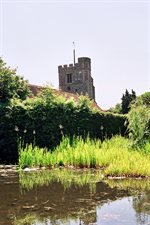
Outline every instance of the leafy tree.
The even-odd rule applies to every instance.
[[[0,101],[1,103],[5,103],[9,102],[9,100],[15,97],[15,98],[19,98],[23,100],[27,97],[29,93],[29,89],[28,82],[23,79],[24,78],[17,75],[16,74],[16,69],[10,69],[10,67],[7,67],[5,62],[0,57]]]
[[[18,157],[17,142],[17,134],[15,130],[16,122],[16,115],[13,116],[13,106],[12,101],[13,99],[24,100],[28,95],[30,93],[27,81],[24,81],[22,77],[16,75],[16,70],[10,69],[10,67],[7,67],[5,62],[0,57],[0,163],[8,162],[16,162]]]
[[[140,105],[140,106],[133,105],[131,108],[131,109],[127,116],[128,120],[128,128],[130,133],[129,134],[130,136],[133,140],[135,145],[143,144],[145,141],[146,140],[150,138],[150,109],[145,107],[144,105]]]
[[[130,135],[134,141],[135,144],[140,145],[138,144],[142,144],[147,140],[149,140],[150,136],[150,92],[145,92],[145,93],[137,97],[135,102],[131,104],[131,109],[127,116],[128,120],[128,127],[130,134]]]
[[[121,114],[121,104],[119,103],[118,102],[115,106],[115,107],[110,108],[109,111],[113,113],[116,113]]]
[[[122,101],[121,106],[121,110],[122,114],[127,114],[129,111],[131,106],[131,102],[136,99],[136,95],[135,91],[132,90],[130,95],[130,93],[129,93],[127,89],[126,88],[125,95],[124,93],[121,99]]]
[[[150,107],[150,92],[145,92],[145,93],[137,97],[135,103],[136,106],[143,105],[147,106],[145,107]]]

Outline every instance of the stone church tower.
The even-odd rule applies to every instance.
[[[91,75],[91,59],[86,57],[80,57],[82,58],[78,58],[78,62],[73,64],[69,64],[69,66],[65,65],[61,66],[58,67],[59,79],[59,89],[63,91],[72,93],[77,94],[88,95],[90,99],[96,100],[95,99],[95,88],[93,84],[93,79]]]

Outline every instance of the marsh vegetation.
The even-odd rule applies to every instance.
[[[20,168],[31,167],[42,167],[44,166],[48,168],[66,167],[70,168],[72,165],[74,169],[75,168],[92,168],[103,169],[103,176],[111,176],[134,177],[145,177],[150,176],[150,155],[146,152],[150,145],[148,142],[141,148],[133,147],[132,142],[128,139],[118,136],[116,136],[109,140],[106,140],[102,142],[99,140],[91,140],[89,137],[84,140],[80,137],[71,139],[65,136],[59,146],[52,152],[47,149],[38,148],[31,145],[27,145],[26,148],[21,148],[19,154],[19,162]]]

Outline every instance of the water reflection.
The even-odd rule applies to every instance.
[[[34,187],[46,185],[47,187],[50,183],[57,182],[58,182],[62,184],[65,190],[66,190],[72,186],[72,184],[77,185],[75,186],[81,187],[87,185],[88,185],[91,192],[95,192],[96,184],[98,182],[103,179],[103,176],[101,171],[95,170],[75,170],[59,169],[56,169],[52,170],[47,170],[32,172],[28,173],[30,172],[24,173],[26,172],[20,172],[19,177],[19,181],[22,188],[26,190],[30,190],[34,188]]]
[[[19,225],[32,224],[36,225],[51,224],[69,224],[73,225],[78,224],[91,224],[114,225],[118,224],[141,225],[141,224],[148,225],[148,222],[150,210],[150,187],[149,182],[137,180],[111,181],[113,180],[102,181],[102,175],[100,171],[78,171],[56,170],[52,171],[41,171],[16,174],[18,173],[0,173],[0,225]],[[122,207],[126,207],[123,211],[119,211]],[[122,213],[128,212],[126,216]]]

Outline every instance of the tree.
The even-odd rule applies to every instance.
[[[128,129],[130,133],[129,133],[132,138],[133,139],[135,144],[141,144],[145,143],[145,141],[150,139],[150,92],[145,92],[145,93],[137,97],[135,102],[131,104],[131,109],[127,116],[128,120]]]
[[[136,106],[143,105],[147,107],[150,107],[150,92],[145,92],[145,93],[137,97],[135,103]]]
[[[15,97],[20,99],[25,100],[29,93],[30,93],[29,88],[28,82],[23,79],[23,77],[16,75],[16,69],[10,69],[10,67],[7,67],[5,62],[0,57],[0,101],[1,103],[5,103],[9,102],[9,100]]]
[[[121,114],[121,104],[119,103],[118,102],[115,106],[115,107],[110,108],[109,111],[113,113],[116,113]]]
[[[132,90],[130,95],[130,93],[129,93],[127,89],[126,88],[125,95],[124,93],[121,99],[122,101],[121,106],[121,110],[122,114],[127,114],[129,111],[131,106],[131,102],[136,99],[136,95],[135,91]]]
[[[13,116],[13,101],[11,100],[16,100],[20,101],[25,100],[29,93],[29,86],[27,82],[23,80],[23,78],[17,75],[16,74],[16,70],[10,69],[10,67],[7,67],[5,62],[0,57],[0,163],[10,163],[14,162],[16,163],[18,158],[17,141],[17,132],[15,131],[16,121],[16,116]]]
[[[150,109],[143,105],[135,106],[137,105],[132,105],[131,109],[127,116],[128,120],[128,128],[130,137],[133,139],[134,143],[134,144],[138,145],[142,144],[147,140],[149,140],[150,136]]]

